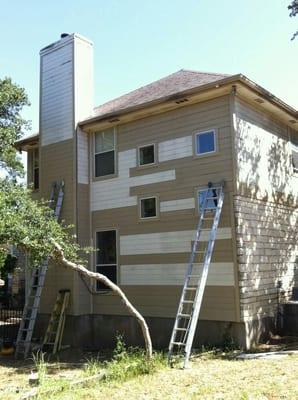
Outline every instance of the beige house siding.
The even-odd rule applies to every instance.
[[[74,152],[74,139],[63,141],[40,147],[40,189],[38,192],[39,199],[49,199],[51,194],[52,183],[58,181],[64,180],[65,185],[64,192],[64,198],[61,213],[61,220],[64,220],[67,225],[75,223],[75,180],[74,169],[75,165],[73,156]],[[57,295],[60,289],[71,289],[71,299],[74,295],[74,285],[75,273],[58,266],[51,265],[48,270],[44,287],[41,299],[40,312],[51,312],[53,306]],[[70,313],[74,312],[73,305],[73,301],[71,301]]]
[[[231,213],[230,194],[233,190],[233,172],[229,96],[136,121],[117,127],[118,174],[115,178],[104,180],[96,180],[91,183],[92,229],[94,239],[96,230],[117,229],[118,235],[118,282],[125,291],[130,299],[145,316],[170,317],[175,316],[184,279],[184,272],[187,264],[198,219],[198,213],[196,202],[197,190],[206,186],[209,181],[218,182],[224,179],[226,183],[226,196],[211,268],[212,271],[206,289],[201,318],[211,320],[236,321],[235,272],[232,244]],[[218,150],[215,154],[198,158],[194,153],[194,133],[214,128],[217,134]],[[107,293],[94,295],[93,308],[94,313],[128,315],[116,297]],[[139,220],[138,199],[143,196],[157,196],[161,212],[156,220],[144,221]],[[137,152],[138,146],[155,143],[157,162],[154,166],[137,167]]]
[[[236,177],[237,187],[237,193],[234,198],[235,218],[237,241],[237,249],[239,268],[239,280],[241,321],[248,321],[265,317],[273,317],[277,312],[277,304],[279,299],[286,298],[290,295],[292,287],[296,284],[294,276],[294,272],[297,267],[298,235],[297,230],[298,212],[297,208],[298,182],[297,175],[293,174],[289,141],[290,128],[273,119],[272,116],[260,111],[237,98],[235,104],[234,121],[236,134],[235,143],[235,150],[237,161]]]
[[[181,286],[121,286],[128,297],[142,314],[147,317],[175,317],[181,293]],[[201,319],[220,321],[236,321],[235,308],[235,294],[234,287],[225,286],[221,287],[215,286],[207,286],[205,291],[202,308]],[[94,313],[110,315],[128,315],[127,311],[117,296],[110,294],[94,295]]]

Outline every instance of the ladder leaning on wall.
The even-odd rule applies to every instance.
[[[42,349],[44,349],[47,351],[51,350],[52,354],[56,354],[61,348],[66,316],[66,310],[69,304],[70,296],[70,290],[66,289],[61,289],[58,293],[56,300],[50,319],[42,345]]]
[[[172,333],[169,346],[168,361],[171,366],[175,355],[184,357],[184,369],[188,365],[197,324],[202,302],[215,241],[224,199],[224,182],[213,187],[212,183],[208,183],[208,188],[204,191],[200,191],[202,198],[198,197],[198,206],[200,215],[195,237],[193,244],[184,284]]]
[[[17,358],[22,355],[25,359],[27,357],[31,346],[31,341],[39,307],[42,290],[44,286],[45,278],[48,267],[49,258],[46,258],[41,264],[41,265],[33,269],[31,278],[30,287],[26,300],[16,342],[15,357]],[[52,187],[51,198],[51,205],[54,210],[54,216],[56,220],[59,220],[64,196],[64,181],[54,182]]]

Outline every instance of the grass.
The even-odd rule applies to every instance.
[[[135,348],[126,348],[121,338],[118,338],[117,345],[109,361],[104,361],[100,354],[90,356],[75,370],[63,370],[61,362],[54,366],[45,362],[44,355],[39,354],[35,361],[35,369],[40,375],[42,383],[39,388],[39,400],[70,400],[137,399],[173,399],[177,400],[188,399],[193,400],[198,399],[257,400],[298,399],[298,355],[287,356],[281,359],[239,360],[235,359],[236,350],[223,352],[215,349],[205,349],[193,358],[189,369],[167,368],[165,356],[161,353],[155,353],[153,359],[148,362],[143,351]],[[96,375],[105,371],[105,379],[100,381],[91,381],[79,386],[69,387],[69,381]],[[11,400],[20,399],[20,394],[9,395],[6,391],[1,398],[1,384],[0,386],[0,399]],[[27,386],[23,392],[29,391]],[[4,373],[3,378],[9,379]],[[0,366],[0,381],[2,371]],[[20,373],[18,369],[14,372]]]
[[[158,369],[154,374],[147,374],[139,376],[120,382],[116,380],[96,385],[86,388],[78,388],[70,394],[65,392],[51,398],[55,400],[79,400],[84,399],[97,400],[110,399],[108,400],[141,399],[155,400],[162,399],[193,400],[197,399],[212,400],[230,399],[241,400],[276,400],[281,399],[294,400],[298,399],[298,387],[297,383],[298,371],[298,356],[290,356],[277,360],[232,360],[222,356],[208,353],[208,355],[203,354],[192,361],[190,368],[186,370],[163,368]]]

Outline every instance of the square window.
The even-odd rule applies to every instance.
[[[117,266],[115,265],[107,265],[103,266],[96,266],[96,272],[100,273],[104,275],[112,281],[112,282],[117,283]],[[105,285],[101,282],[97,281],[96,284],[96,289],[97,291],[104,290],[111,290],[110,288]]]
[[[198,193],[198,200],[199,212],[201,212],[208,193],[208,199],[206,202],[206,210],[212,210],[216,209],[218,200],[217,198],[218,196],[218,189],[216,188],[211,188],[210,190],[206,189],[199,190]],[[214,200],[211,198],[214,197]]]
[[[216,151],[215,131],[207,131],[209,132],[204,132],[196,134],[196,153],[197,155],[211,153]]]
[[[153,145],[147,145],[149,146],[144,146],[139,148],[139,164],[140,166],[145,165],[154,164],[155,162],[155,146]]]
[[[141,217],[142,219],[149,218],[153,218],[157,216],[157,206],[156,197],[151,197],[149,198],[145,198],[140,200],[141,212]]]

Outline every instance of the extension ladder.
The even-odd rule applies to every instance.
[[[210,263],[212,255],[224,199],[223,183],[213,186],[212,183],[208,183],[208,188],[200,193],[198,200],[198,207],[200,216],[186,274],[183,288],[169,345],[168,362],[172,366],[174,356],[179,355],[184,357],[184,368],[187,367],[189,360],[202,302],[204,291],[206,285]]]
[[[16,342],[15,357],[21,356],[23,353],[23,357],[26,358],[29,352],[34,328],[41,297],[42,290],[44,286],[45,278],[48,267],[49,258],[46,258],[41,264],[40,266],[33,268],[31,279],[30,288],[26,300]],[[51,206],[53,206],[55,202],[54,211],[54,216],[57,221],[60,217],[64,194],[64,181],[53,183],[51,198]]]
[[[61,349],[62,340],[64,329],[66,314],[66,308],[68,307],[70,296],[70,290],[64,289],[59,291],[50,319],[45,335],[42,346],[46,350],[44,351],[49,351],[49,349],[53,349],[52,350],[53,355]]]

